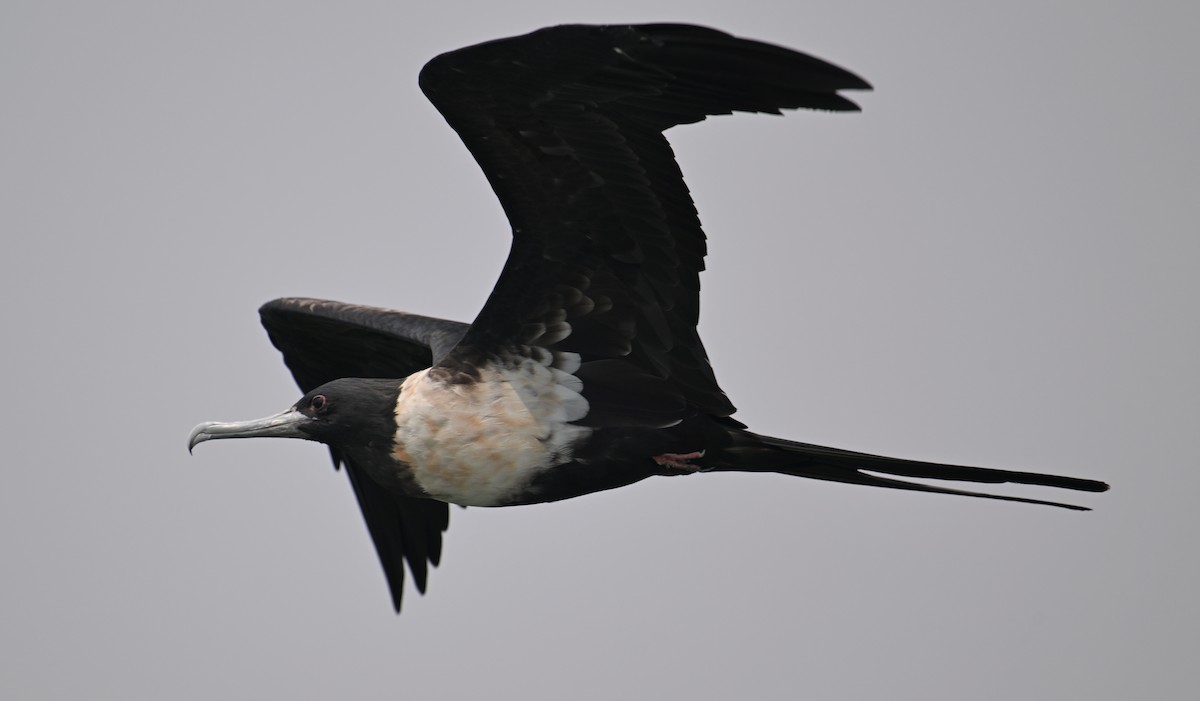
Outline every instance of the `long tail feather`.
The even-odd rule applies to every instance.
[[[902,459],[857,452],[804,443],[739,431],[736,444],[728,453],[737,457],[736,463],[715,466],[714,470],[760,471],[787,474],[815,479],[888,488],[937,493],[1046,505],[1081,511],[1091,510],[1081,506],[1051,501],[970,491],[893,479],[872,473],[914,478],[948,480],[992,484],[1010,483],[1044,486],[1092,492],[1108,491],[1109,485],[1101,481],[1037,473],[935,463]]]

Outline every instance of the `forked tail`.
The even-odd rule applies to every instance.
[[[772,472],[816,479],[888,488],[958,495],[1053,506],[1087,512],[1087,507],[1045,500],[970,491],[893,479],[881,475],[994,484],[1009,483],[1044,486],[1091,492],[1106,492],[1110,486],[1102,481],[1037,473],[943,464],[902,459],[850,451],[755,434],[747,431],[737,431],[734,435],[734,445],[727,450],[730,462],[713,466],[714,471]]]

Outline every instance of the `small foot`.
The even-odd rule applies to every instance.
[[[705,454],[704,450],[683,454],[668,453],[652,457],[659,466],[666,468],[670,472],[676,472],[684,474],[690,474],[701,470],[701,466],[689,462],[692,460],[702,458]]]

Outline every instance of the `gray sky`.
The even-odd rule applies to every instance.
[[[1068,699],[1191,698],[1200,650],[1195,495],[1200,487],[1198,212],[1200,11],[1187,2],[603,2],[439,3],[409,10],[401,3],[53,3],[6,1],[0,11],[0,219],[7,389],[0,409],[8,459],[0,481],[0,696],[7,698],[453,698]],[[744,474],[665,479],[553,505],[456,511],[428,597],[409,596],[398,620],[349,486],[315,443],[261,440],[205,444],[190,458],[183,444],[194,423],[274,414],[300,395],[255,318],[258,304],[284,294],[324,297],[470,320],[491,288],[508,246],[507,225],[478,168],[415,85],[420,65],[439,52],[564,21],[689,21],[808,51],[858,72],[876,85],[860,115],[735,116],[671,132],[711,241],[702,328],[718,377],[755,431],[865,451],[1108,479],[1112,493],[1078,496],[1093,514]]]

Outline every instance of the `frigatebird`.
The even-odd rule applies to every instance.
[[[1036,485],[1096,492],[1109,488],[1099,481],[1035,473],[931,463],[866,454],[756,434],[732,417],[734,406],[719,387],[698,333],[699,277],[706,251],[705,236],[664,130],[733,111],[778,113],[785,108],[856,112],[857,106],[838,91],[871,89],[859,76],[809,55],[693,25],[658,24],[630,26],[557,26],[452,51],[432,59],[420,72],[420,86],[474,156],[502,204],[512,228],[512,249],[493,291],[473,323],[467,324],[384,309],[313,299],[277,299],[260,308],[261,321],[305,395],[277,416],[240,423],[204,423],[193,429],[188,447],[213,438],[286,437],[324,442],[349,475],[399,612],[406,561],[419,591],[425,591],[428,564],[438,564],[449,505],[506,506],[560,500],[631,484],[652,476],[728,471],[771,472],[848,483],[1085,509],[1079,506],[1030,498],[980,493],[894,479],[898,477]]]

